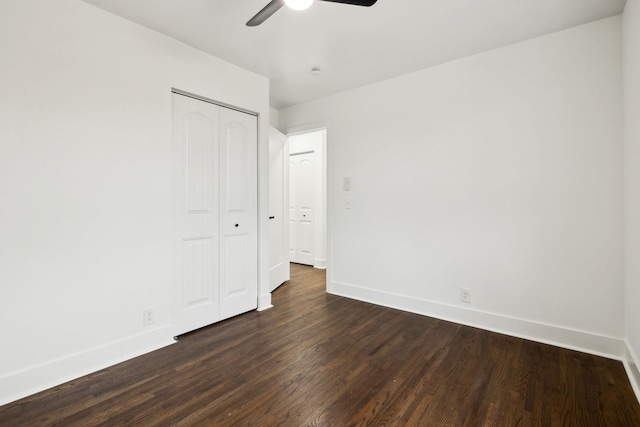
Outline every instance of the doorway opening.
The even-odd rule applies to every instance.
[[[327,133],[326,128],[288,134],[289,154],[289,256],[290,262],[312,266],[321,269],[327,269]]]

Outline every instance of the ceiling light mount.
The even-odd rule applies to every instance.
[[[311,6],[314,0],[271,0],[268,4],[245,24],[250,27],[258,26],[275,13],[286,4],[289,8],[296,10],[303,10]],[[370,7],[378,1],[376,0],[318,0],[320,1],[359,6]]]
[[[313,1],[314,0],[284,0],[285,4],[290,8],[294,10],[303,10],[307,9],[312,5]]]

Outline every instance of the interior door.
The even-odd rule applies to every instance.
[[[220,319],[219,298],[219,243],[218,218],[219,212],[218,165],[219,113],[220,107],[212,104],[199,101],[173,93],[173,154],[175,214],[176,222],[175,252],[176,273],[174,291],[174,336],[215,322]]]
[[[221,319],[227,318],[257,308],[257,117],[222,107],[220,118],[220,270]]]
[[[172,152],[176,229],[174,257],[175,266],[173,315],[174,335],[178,335],[253,309],[257,308],[257,117],[178,94],[173,94],[173,133]]]
[[[290,271],[288,242],[289,228],[288,212],[289,178],[288,143],[285,135],[272,128],[270,132],[269,145],[270,159],[269,172],[269,269],[270,291],[274,290],[283,283],[290,279]]]
[[[309,265],[314,265],[314,217],[314,163],[315,159],[314,152],[303,153],[290,155],[290,206],[289,210],[290,234],[290,258],[291,262]]]

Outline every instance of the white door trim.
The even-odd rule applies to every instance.
[[[291,127],[287,128],[286,133],[288,137],[303,133],[307,133],[315,131],[325,131],[325,136],[322,147],[326,161],[323,166],[324,167],[326,186],[326,196],[324,201],[326,212],[325,218],[326,224],[325,230],[326,238],[326,244],[325,248],[326,258],[326,291],[332,293],[332,267],[333,239],[332,235],[333,225],[333,219],[332,215],[333,209],[333,197],[334,191],[332,183],[333,181],[333,164],[331,144],[330,145],[331,134],[330,130],[331,124],[331,120],[325,120]]]

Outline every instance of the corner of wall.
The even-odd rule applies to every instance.
[[[278,110],[274,108],[270,108],[269,111],[269,122],[272,127],[280,131],[280,122],[279,118],[280,114],[279,110]]]
[[[629,380],[638,400],[640,403],[640,371],[639,366],[638,359],[627,341],[625,341],[625,356],[623,362],[626,371],[629,378]]]
[[[622,19],[623,23],[623,137],[624,151],[624,192],[625,286],[624,302],[626,331],[624,363],[630,382],[640,402],[640,361],[638,357],[640,350],[640,313],[639,309],[640,297],[640,269],[635,261],[640,254],[640,222],[637,217],[640,210],[640,198],[637,193],[640,188],[640,175],[637,170],[640,165],[640,126],[636,118],[640,109],[640,79],[638,75],[640,68],[640,56],[639,52],[640,42],[640,0],[627,0]]]

